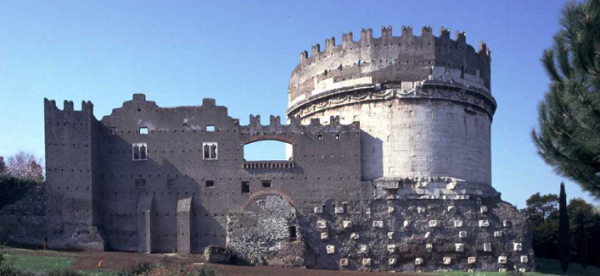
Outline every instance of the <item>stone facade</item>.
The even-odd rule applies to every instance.
[[[311,58],[304,51],[290,81],[287,124],[281,124],[280,118],[271,116],[268,125],[262,125],[260,116],[251,116],[249,125],[242,125],[212,99],[204,99],[202,105],[162,108],[139,93],[99,121],[94,115],[92,102],[83,102],[81,110],[75,110],[72,102],[66,101],[61,111],[52,100],[45,100],[46,167],[47,181],[27,198],[4,209],[0,214],[3,224],[2,238],[14,243],[35,246],[47,245],[50,249],[109,250],[155,253],[164,252],[201,253],[218,247],[249,263],[350,270],[391,271],[484,270],[531,270],[535,268],[530,228],[524,216],[501,198],[491,185],[490,128],[496,105],[490,91],[490,52],[483,43],[478,52],[466,44],[464,34],[458,33],[456,40],[449,40],[447,29],[435,38],[426,27],[421,37],[413,36],[411,28],[403,28],[401,37],[393,37],[391,28],[382,28],[382,38],[372,38],[370,30],[364,30],[360,42],[353,42],[351,34],[345,35],[341,46],[335,46],[333,39],[327,40],[324,53],[315,45]],[[266,140],[286,142],[288,160],[245,161],[243,153],[245,145]]]

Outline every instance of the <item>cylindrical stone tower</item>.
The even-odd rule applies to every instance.
[[[351,33],[343,35],[342,45],[336,46],[334,38],[326,40],[323,53],[318,44],[313,47],[311,56],[305,51],[300,54],[300,63],[293,71],[289,86],[288,117],[300,117],[305,124],[315,117],[326,123],[331,116],[340,116],[342,123],[360,122],[361,133],[362,175],[364,180],[371,180],[383,187],[402,188],[403,183],[435,183],[447,185],[451,183],[453,187],[429,185],[431,189],[454,189],[457,183],[463,184],[462,194],[473,192],[479,194],[496,193],[491,186],[491,164],[490,137],[492,118],[496,108],[496,103],[490,92],[490,53],[485,44],[481,43],[478,51],[466,43],[465,34],[457,32],[454,40],[450,39],[448,30],[442,28],[439,37],[433,36],[431,28],[425,27],[420,37],[412,35],[412,27],[402,27],[402,36],[393,37],[391,27],[382,27],[380,38],[373,38],[371,29],[362,30],[360,41],[354,42]]]

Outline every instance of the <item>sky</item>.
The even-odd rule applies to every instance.
[[[27,151],[44,157],[43,98],[55,99],[60,109],[65,99],[74,101],[77,110],[82,100],[93,101],[95,118],[100,119],[137,93],[144,93],[148,99],[163,107],[201,104],[203,98],[215,98],[218,105],[228,106],[230,115],[247,125],[249,114],[260,114],[264,119],[272,114],[284,117],[287,104],[287,86],[292,71],[299,62],[299,53],[332,36],[341,42],[341,34],[352,31],[358,38],[362,28],[373,28],[374,36],[379,38],[381,26],[392,26],[394,35],[399,37],[402,25],[412,25],[415,34],[420,36],[422,26],[432,26],[437,36],[440,27],[450,28],[452,35],[458,30],[467,32],[467,42],[476,48],[480,40],[486,42],[492,53],[492,93],[499,104],[492,125],[492,165],[493,185],[502,195],[503,199],[522,208],[527,198],[534,193],[558,193],[560,182],[565,181],[568,198],[580,197],[593,202],[576,184],[556,174],[538,155],[529,134],[537,124],[537,107],[547,90],[549,81],[540,61],[543,50],[552,46],[552,37],[560,29],[559,20],[561,11],[568,1],[545,0],[481,1],[252,1],[54,1],[0,0],[0,156],[8,156],[18,151]],[[267,147],[252,149],[251,155],[271,156],[280,152],[279,148]]]

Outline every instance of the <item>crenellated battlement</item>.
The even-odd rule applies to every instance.
[[[341,124],[339,116],[331,116],[328,124],[322,124],[318,118],[311,120],[309,124],[305,125],[301,123],[301,119],[298,117],[291,117],[288,125],[282,125],[280,116],[270,116],[270,125],[262,125],[260,115],[250,115],[248,126],[241,126],[241,133],[250,135],[271,134],[301,134],[306,132],[313,133],[360,133],[359,123],[355,122],[350,124]]]

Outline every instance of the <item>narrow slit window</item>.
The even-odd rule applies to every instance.
[[[217,160],[218,158],[218,144],[214,142],[209,142],[211,143],[203,143],[203,156],[205,160]]]
[[[139,133],[143,135],[147,135],[149,132],[148,128],[146,127],[140,127],[139,129]]]
[[[144,179],[136,179],[135,182],[135,187],[138,188],[144,188],[146,185],[146,180]]]
[[[110,127],[109,130],[109,135],[116,135],[117,133],[117,128],[113,127]]]
[[[262,187],[265,188],[271,188],[272,186],[272,181],[270,180],[263,180],[262,183]]]
[[[250,192],[250,186],[249,182],[245,181],[242,181],[241,184],[241,190],[242,194],[249,194]]]
[[[318,140],[322,140],[323,138],[322,134],[318,134]]]
[[[289,226],[288,229],[289,235],[289,239],[293,241],[297,239],[297,227],[295,226]]]
[[[132,160],[136,161],[140,161],[147,160],[147,152],[148,152],[146,143],[134,143],[136,144],[132,144]]]

